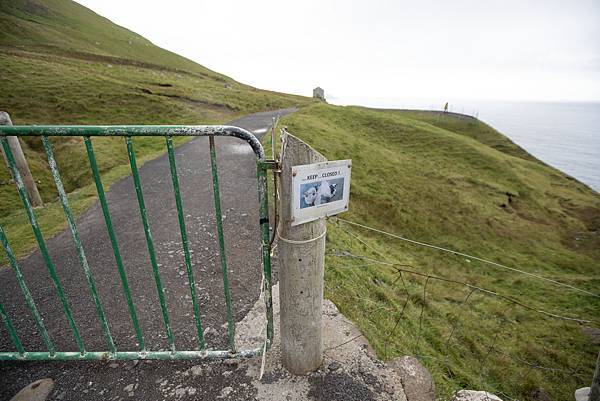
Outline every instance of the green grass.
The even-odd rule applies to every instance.
[[[282,124],[331,160],[352,158],[353,164],[350,212],[339,216],[397,234],[475,255],[544,276],[600,294],[600,237],[600,196],[584,185],[539,162],[489,126],[474,119],[420,112],[371,110],[357,107],[338,107],[318,103],[283,119]],[[359,326],[380,357],[386,360],[403,355],[417,355],[433,374],[442,400],[460,388],[486,389],[509,399],[529,400],[537,387],[542,387],[555,399],[570,399],[575,389],[590,383],[598,349],[581,332],[582,325],[550,318],[476,290],[465,304],[470,288],[404,272],[401,279],[394,267],[349,257],[356,254],[379,260],[390,260],[406,265],[406,269],[481,286],[546,311],[595,320],[590,326],[600,327],[600,299],[471,260],[410,244],[333,220],[329,224],[325,277],[326,296]],[[454,334],[446,345],[455,324]],[[506,193],[513,194],[511,203]]]
[[[116,25],[75,2],[64,0],[24,1],[0,1],[0,22],[4,28],[0,38],[2,81],[0,107],[11,114],[14,125],[37,124],[202,124],[222,123],[248,113],[302,105],[313,101],[308,98],[257,89],[237,82],[180,56],[155,46],[141,36]],[[90,169],[81,138],[63,138],[52,141],[64,185],[75,213],[80,214],[95,198]],[[37,212],[44,233],[48,238],[66,226],[57,198],[57,194],[39,138],[25,137],[20,141],[46,206]],[[0,167],[0,222],[5,228],[15,251],[20,258],[35,248],[35,242],[7,167],[2,163]],[[116,138],[94,141],[100,169],[107,184],[129,173],[126,151],[123,140]],[[139,157],[147,160],[165,152],[164,139],[136,139],[136,151]],[[6,264],[5,256],[1,253],[0,264]]]
[[[143,37],[123,27],[117,25],[87,8],[75,2],[67,0],[3,0],[0,4],[0,21],[3,27],[3,33],[0,39],[2,45],[43,53],[62,54],[71,57],[102,59],[114,58],[115,63],[129,63],[148,64],[163,69],[178,70],[184,73],[208,77],[225,82],[233,82],[232,79],[212,71],[186,58],[156,46]]]

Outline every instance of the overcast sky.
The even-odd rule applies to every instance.
[[[479,99],[573,101],[600,100],[600,1],[537,1],[515,0],[489,1],[394,1],[266,0],[241,1],[219,0],[208,1],[160,0],[76,0],[116,23],[143,35],[157,45],[185,56],[209,68],[256,87],[310,96],[313,86],[322,86],[330,98],[370,98]]]

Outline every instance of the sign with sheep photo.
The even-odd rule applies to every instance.
[[[306,165],[292,166],[292,221],[290,225],[294,226],[315,220],[322,217],[334,215],[348,210],[350,188],[351,160],[342,160],[338,161],[331,161]]]

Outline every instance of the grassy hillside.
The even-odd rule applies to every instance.
[[[0,0],[0,70],[2,74],[2,89],[0,93],[0,109],[9,112],[15,124],[196,124],[221,123],[246,113],[303,105],[312,99],[262,90],[242,84],[173,53],[160,48],[138,35],[109,21],[77,3],[67,0]],[[79,191],[73,200],[75,210],[82,210],[94,200],[94,191],[84,147],[80,139],[54,140],[55,152],[67,192]],[[57,195],[39,138],[24,138],[22,145],[44,201],[51,204],[40,212],[42,225],[49,236],[65,226],[56,202]],[[0,167],[0,223],[9,228],[9,235],[18,253],[23,256],[33,246],[33,239],[21,209],[21,204],[6,166],[2,163]],[[95,140],[101,170],[108,184],[128,172],[126,151],[122,139],[106,139]],[[137,139],[138,154],[145,159],[164,152],[164,139]]]
[[[75,58],[110,61],[112,59],[119,64],[142,65],[152,66],[165,70],[174,70],[212,78],[226,82],[234,82],[230,78],[217,73],[172,52],[159,48],[143,37],[118,25],[75,2],[66,0],[1,0],[0,6],[3,35],[0,43],[3,45],[41,53],[50,53]]]
[[[600,196],[584,185],[539,162],[490,127],[472,118],[421,112],[387,111],[319,104],[307,107],[281,121],[294,133],[331,159],[353,159],[350,211],[340,217],[403,236],[449,248],[512,266],[600,294]],[[329,224],[326,269],[326,296],[334,301],[344,314],[356,322],[382,359],[405,355],[418,355],[434,375],[443,400],[458,388],[484,389],[502,395],[504,399],[532,399],[532,392],[542,387],[556,400],[571,399],[574,389],[589,384],[598,350],[582,332],[584,326],[600,328],[600,299],[527,276],[457,256],[403,242],[332,218]],[[485,292],[420,274],[430,275],[492,290],[541,310],[595,321],[583,324],[551,318]],[[396,267],[415,272],[399,275]]]

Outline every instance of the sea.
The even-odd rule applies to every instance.
[[[475,116],[493,127],[537,158],[586,184],[597,192],[600,192],[600,102],[544,102],[453,100],[405,99],[340,97],[329,99],[330,103],[341,105],[357,105],[380,108],[442,110],[447,100],[449,104],[449,111]]]

